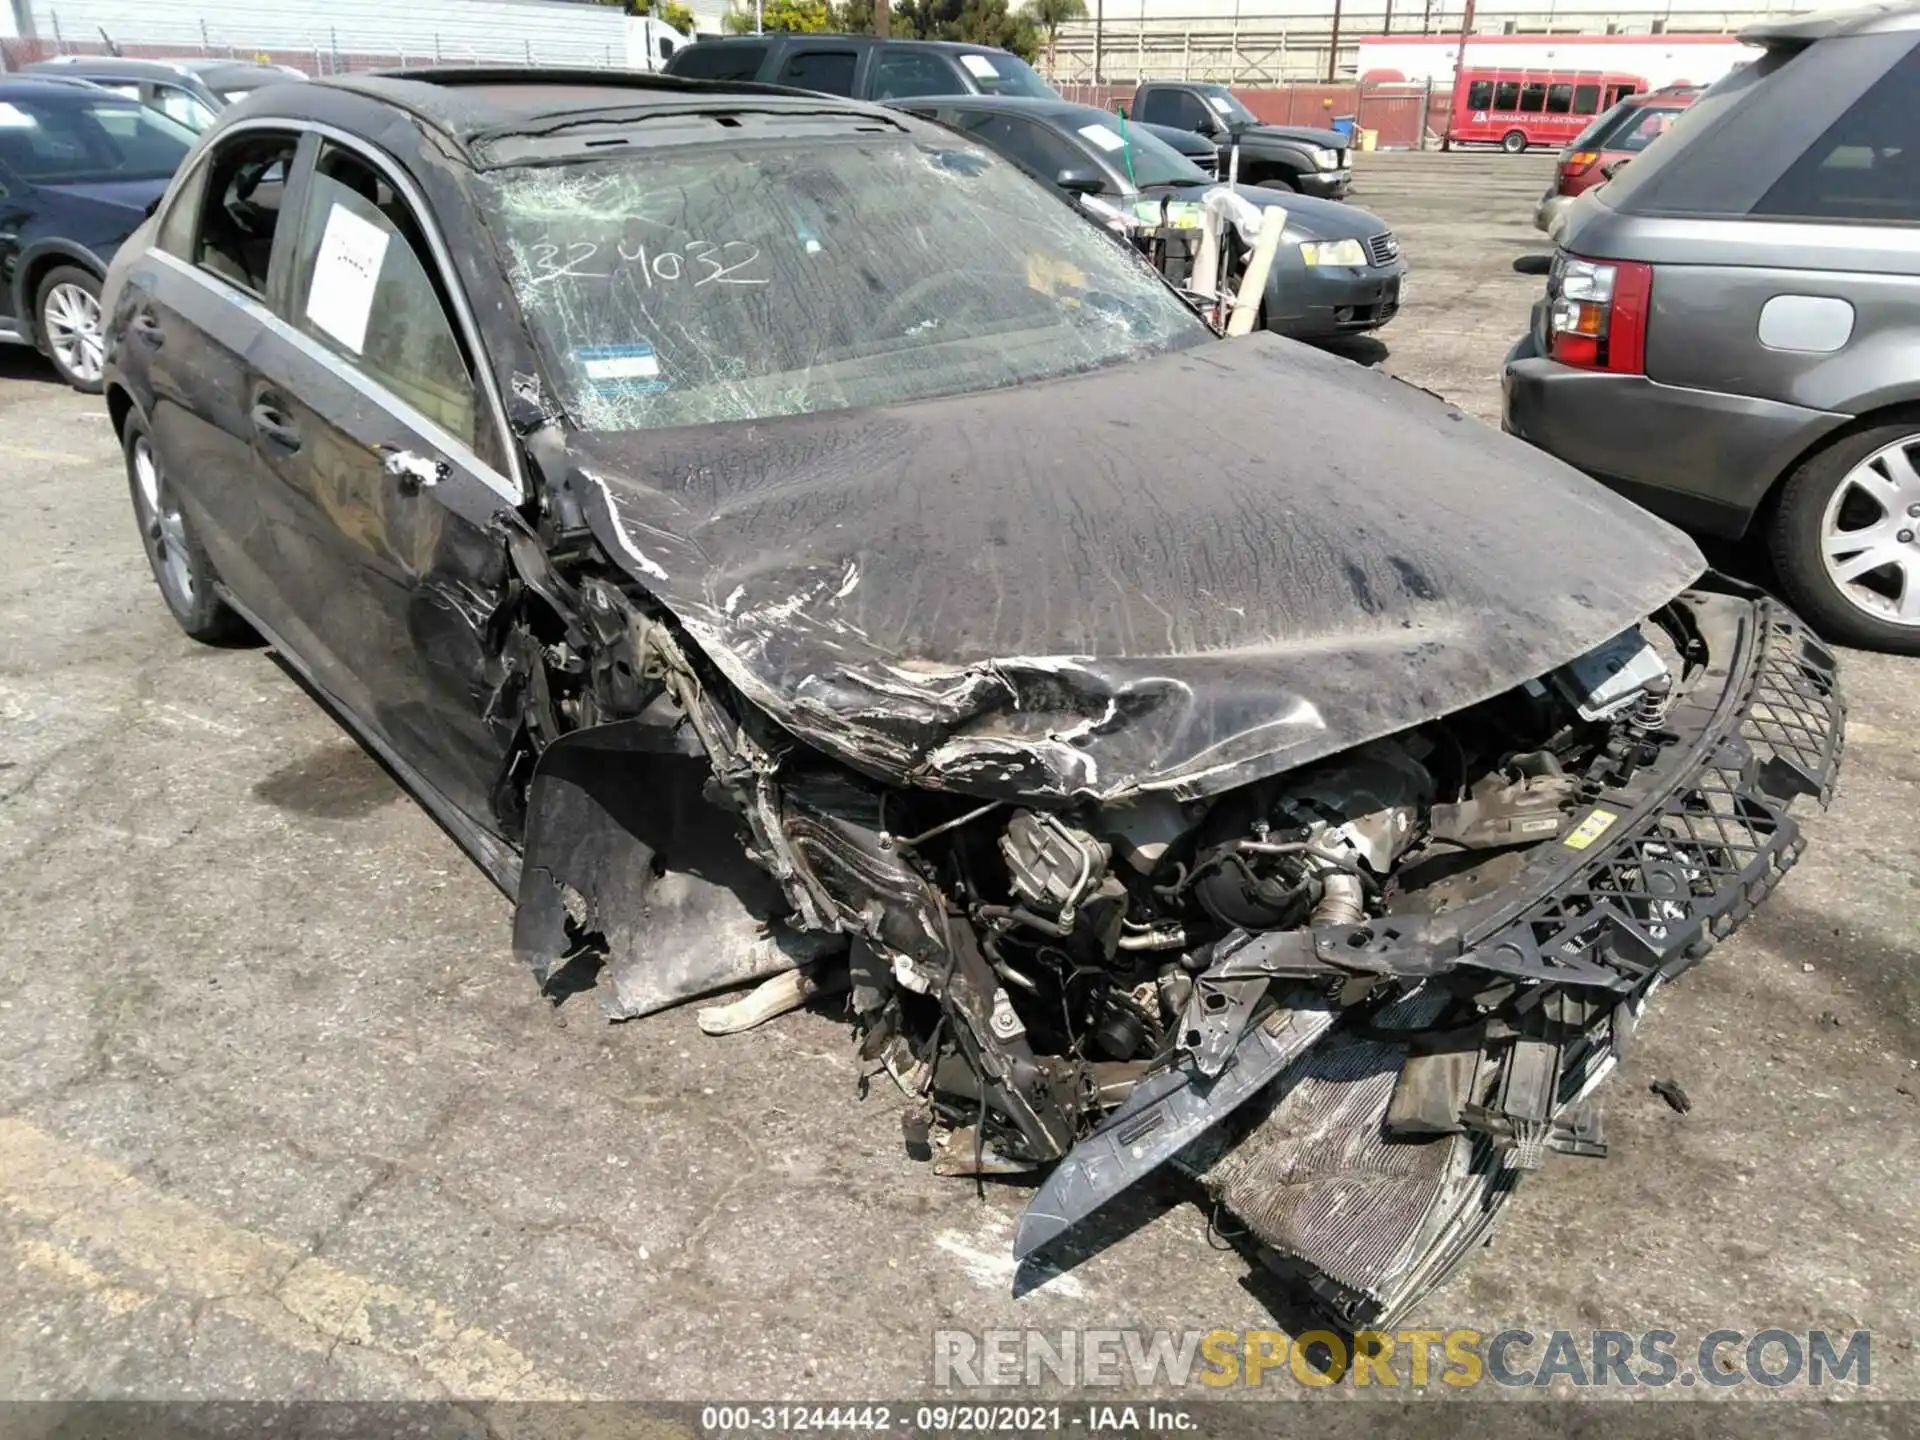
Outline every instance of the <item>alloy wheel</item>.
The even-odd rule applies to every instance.
[[[62,368],[74,379],[89,383],[100,380],[104,363],[104,342],[99,299],[78,284],[63,283],[53,287],[47,294],[44,311],[47,344]]]
[[[1916,469],[1914,452],[1920,449],[1920,433],[1897,440],[1873,453],[1846,474],[1827,503],[1820,528],[1822,557],[1828,576],[1848,602],[1876,619],[1907,627],[1920,626],[1920,469]]]
[[[162,475],[148,437],[141,435],[134,440],[132,456],[141,507],[140,526],[158,577],[180,609],[191,608],[195,592],[191,563],[186,544],[185,522]]]

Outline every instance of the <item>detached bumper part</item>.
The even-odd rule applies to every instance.
[[[1126,1144],[1156,1110],[1194,1140],[1174,1160],[1246,1228],[1242,1236],[1272,1268],[1304,1285],[1319,1305],[1347,1326],[1390,1323],[1484,1239],[1520,1176],[1554,1152],[1598,1157],[1606,1152],[1589,1096],[1611,1069],[1651,994],[1737,928],[1799,856],[1805,841],[1788,808],[1799,800],[1829,801],[1841,753],[1843,712],[1831,654],[1787,610],[1747,589],[1717,581],[1680,599],[1709,655],[1700,679],[1673,703],[1656,758],[1595,798],[1565,835],[1532,851],[1518,878],[1496,894],[1441,916],[1392,915],[1369,925],[1267,935],[1221,948],[1197,986],[1245,1001],[1248,984],[1273,985],[1283,1009],[1392,982],[1401,998],[1335,1013],[1320,1038],[1251,1099],[1228,1082],[1250,1045],[1263,1058],[1274,1050],[1258,1019],[1231,1042],[1205,1032],[1224,1014],[1243,1025],[1244,1004],[1190,1010],[1183,1053],[1062,1161],[1034,1201],[1016,1239],[1023,1256],[1159,1163],[1161,1147]]]

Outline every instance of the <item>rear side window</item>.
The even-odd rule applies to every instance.
[[[1772,217],[1843,220],[1906,224],[1920,222],[1920,48],[1914,49],[1873,85],[1782,175],[1753,208],[1753,214]]]
[[[1519,109],[1521,113],[1542,113],[1546,97],[1546,85],[1538,83],[1524,85],[1520,95]]]
[[[270,262],[279,225],[286,180],[292,169],[299,138],[293,133],[245,132],[219,143],[180,190],[164,221],[158,238],[162,249],[260,299],[267,295]]]
[[[669,67],[670,73],[687,78],[724,81],[753,81],[757,76],[769,48],[763,43],[716,43],[708,42],[683,47],[673,56]]]
[[[1491,81],[1481,80],[1470,83],[1467,102],[1469,108],[1475,110],[1484,110],[1491,107],[1494,86]]]
[[[852,50],[809,50],[797,51],[788,57],[776,78],[776,83],[814,91],[844,96],[852,96],[857,56]]]
[[[1496,84],[1493,108],[1502,111],[1512,111],[1518,108],[1519,83],[1509,81]]]
[[[1546,114],[1571,114],[1573,98],[1573,87],[1569,84],[1553,84],[1548,87],[1546,98]]]

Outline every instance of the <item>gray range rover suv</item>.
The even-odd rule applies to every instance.
[[[1770,22],[1742,32],[1758,55],[1714,86],[1658,141],[1572,208],[1529,332],[1511,350],[1504,371],[1505,427],[1698,533],[1736,539],[1759,528],[1790,600],[1835,641],[1920,654],[1920,4],[1909,3]]]

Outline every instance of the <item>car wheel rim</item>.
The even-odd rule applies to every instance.
[[[1908,627],[1920,627],[1920,469],[1916,469],[1913,451],[1920,449],[1920,434],[1884,446],[1848,472],[1826,505],[1820,532],[1823,560],[1828,576],[1848,602],[1877,620]]]
[[[44,314],[48,346],[62,367],[75,378],[89,382],[99,379],[103,370],[104,350],[100,308],[97,298],[77,284],[65,283],[54,287],[48,294]]]
[[[133,469],[140,500],[139,522],[160,583],[184,606],[192,604],[194,587],[186,540],[185,522],[161,473],[149,441],[143,436],[135,440],[132,453]]]

